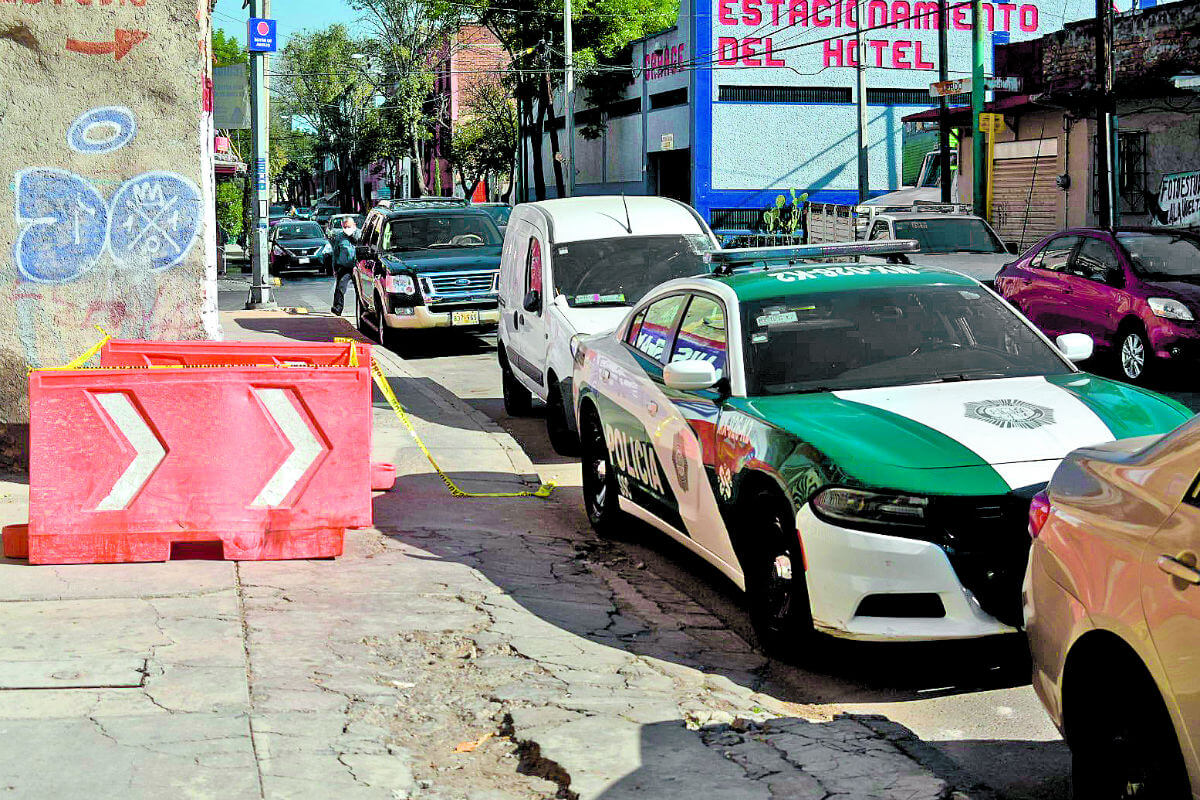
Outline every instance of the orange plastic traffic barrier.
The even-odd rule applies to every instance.
[[[98,351],[100,367],[183,366],[189,367],[275,364],[282,366],[359,366],[370,369],[372,347],[366,342],[262,342],[114,340],[109,338]]]
[[[30,374],[30,517],[28,526],[11,526],[4,531],[4,553],[16,555],[23,549],[32,564],[169,560],[173,548],[210,547],[227,560],[329,557],[342,554],[344,529],[372,525],[370,442],[371,379],[368,370],[343,367],[244,367],[169,369],[77,369],[36,371]]]
[[[280,366],[357,366],[369,371],[372,357],[371,344],[345,339],[334,342],[245,342],[120,340],[106,339],[99,351],[99,362],[101,367],[151,367],[174,366],[183,367],[244,365],[253,366],[272,364]],[[388,491],[394,487],[396,476],[395,465],[384,462],[372,463],[371,488],[375,491]],[[370,416],[370,405],[362,410]]]

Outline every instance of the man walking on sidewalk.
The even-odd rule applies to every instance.
[[[345,217],[342,221],[342,228],[340,232],[335,233],[332,240],[335,271],[335,284],[333,300],[331,311],[335,316],[341,316],[343,310],[346,288],[351,279],[356,260],[356,244],[359,237],[359,233],[355,221],[352,217]]]

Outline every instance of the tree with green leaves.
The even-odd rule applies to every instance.
[[[551,152],[557,156],[560,146],[556,127],[547,124],[553,94],[561,87],[565,60],[562,37],[562,0],[473,0],[479,19],[493,31],[512,55],[511,71],[523,137],[533,136],[531,169],[536,197],[543,200],[546,195],[539,132],[549,129]],[[575,63],[580,89],[588,104],[601,110],[620,99],[626,86],[632,81],[630,42],[674,25],[678,12],[678,0],[572,0],[572,25]],[[554,169],[559,197],[565,193],[563,172],[556,158]],[[599,126],[587,126],[584,135],[599,136]]]
[[[299,121],[301,127],[313,131],[313,155],[317,158],[329,156],[334,164],[338,180],[338,190],[343,208],[362,203],[360,182],[355,179],[358,169],[372,161],[379,152],[382,127],[376,87],[371,77],[352,55],[369,51],[371,43],[351,36],[345,26],[337,24],[316,31],[306,31],[292,36],[283,51],[281,69],[273,81],[280,113]]]
[[[214,67],[229,66],[239,64],[248,64],[248,54],[242,41],[236,37],[218,28],[213,31],[211,48]]]
[[[511,178],[517,141],[517,123],[516,106],[508,90],[498,78],[474,84],[469,90],[454,126],[451,142],[451,160],[459,174],[459,179],[466,196],[472,196],[481,181],[491,175],[505,175]]]
[[[428,164],[428,149],[434,137],[449,132],[437,129],[446,119],[445,97],[434,91],[438,62],[449,56],[455,43],[455,35],[465,20],[463,5],[456,0],[349,0],[350,7],[362,14],[364,23],[370,32],[369,54],[373,74],[385,97],[381,112],[380,154],[388,158],[412,157],[416,164]],[[416,189],[420,195],[427,193],[423,169],[418,169]]]

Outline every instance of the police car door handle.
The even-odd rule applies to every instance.
[[[1177,579],[1196,585],[1200,585],[1200,570],[1168,555],[1164,554],[1159,556],[1156,563],[1159,569]]]
[[[520,327],[520,317],[519,312],[513,311],[513,326],[514,330]]]
[[[652,416],[657,415],[659,408],[658,404],[653,401],[647,403],[646,409],[648,413]]]
[[[611,371],[606,368],[601,370],[601,379],[606,382],[610,380],[611,376]]]

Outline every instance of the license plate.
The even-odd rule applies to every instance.
[[[311,258],[307,257],[301,257],[298,259],[298,263],[302,265],[310,263]]]
[[[465,311],[455,311],[451,312],[451,325],[475,325],[479,324],[479,312],[476,310],[467,310]]]

